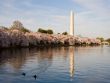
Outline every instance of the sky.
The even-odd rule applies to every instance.
[[[13,21],[18,20],[23,23],[24,26],[32,31],[37,31],[38,28],[51,29],[53,29],[55,33],[61,33],[66,31],[69,32],[70,10],[71,12],[71,9],[74,13],[74,17],[75,35],[80,35],[84,37],[94,37],[92,38],[99,37],[110,38],[110,0],[0,0],[0,26],[4,26],[9,27],[12,25]]]

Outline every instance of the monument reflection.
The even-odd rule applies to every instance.
[[[27,48],[17,49],[13,49],[1,50],[0,53],[0,71],[4,73],[10,72],[9,73],[11,72],[9,71],[16,72],[23,72],[20,70],[25,70],[23,71],[27,73],[28,74],[32,74],[34,73],[38,75],[39,74],[40,76],[40,74],[45,72],[46,71],[52,66],[53,69],[54,65],[53,62],[54,64],[55,58],[56,58],[60,60],[64,61],[64,65],[66,62],[69,62],[69,64],[64,66],[67,67],[69,66],[70,77],[73,78],[74,72],[74,47],[59,47],[54,48]],[[57,61],[55,64],[59,62],[61,61]],[[61,64],[62,66],[62,63],[58,63]],[[59,59],[60,58],[62,59]]]
[[[74,72],[74,48],[73,47],[69,47],[69,55],[70,67],[70,77],[73,78]]]

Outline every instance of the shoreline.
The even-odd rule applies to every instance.
[[[0,48],[15,48],[30,47],[46,47],[44,46],[48,47],[67,46],[94,46],[101,45],[101,44],[100,40],[91,38],[87,38],[86,36],[86,38],[76,37],[70,35],[54,34],[47,34],[36,32],[28,32],[24,33],[20,31],[15,29],[16,30],[1,30],[0,28]]]
[[[57,46],[59,45],[55,46],[48,46],[44,45],[46,46],[33,46],[21,47],[6,47],[0,48],[1,52],[3,50],[7,50],[20,49],[27,49],[36,48],[40,49],[51,48],[55,48],[68,47],[76,47],[74,48],[79,47],[98,47],[102,45],[73,45],[75,46],[69,45],[70,46],[65,45],[61,45]]]

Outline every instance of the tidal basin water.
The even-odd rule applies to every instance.
[[[110,83],[110,47],[108,46],[100,46],[96,47],[66,47],[44,48],[32,48],[8,49],[0,50],[0,83]],[[36,79],[32,76],[36,75],[37,76]],[[24,73],[27,75],[22,75]]]

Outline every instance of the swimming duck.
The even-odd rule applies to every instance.
[[[23,72],[22,75],[25,76],[27,74]]]
[[[36,79],[37,77],[37,75],[32,76]]]

